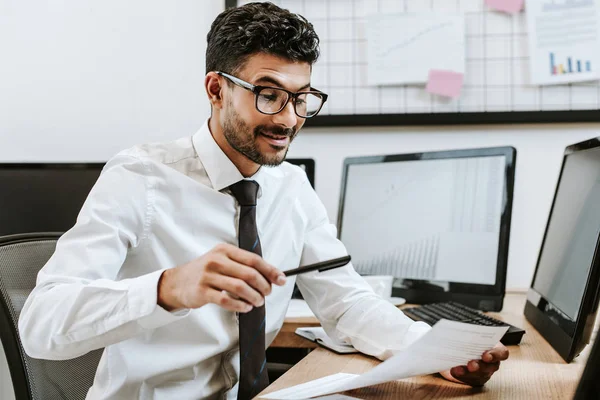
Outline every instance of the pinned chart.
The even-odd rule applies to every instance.
[[[529,30],[529,50],[531,55],[530,68],[531,83],[539,85],[547,85],[580,82],[600,79],[600,69],[596,68],[600,61],[600,0],[527,0],[527,19]]]
[[[367,33],[368,43],[368,79],[370,85],[387,85],[411,83],[427,83],[430,70],[450,70],[464,75],[465,69],[465,20],[463,15],[447,15],[441,14],[379,14],[371,16],[368,21]]]
[[[550,59],[550,71],[551,75],[560,75],[577,73],[592,72],[591,61],[589,60],[575,60],[570,56],[566,58],[566,63],[557,64],[555,54],[554,52],[550,52],[549,61]]]

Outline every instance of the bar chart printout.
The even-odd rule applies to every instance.
[[[556,60],[555,53],[551,52],[550,55],[550,71],[552,76],[558,75],[579,73],[586,72],[592,72],[591,61],[589,60],[573,60],[573,57],[567,57],[566,63],[557,64]]]
[[[531,84],[542,85],[560,84],[596,80],[600,79],[600,0],[527,0],[527,19],[529,31],[530,69]]]

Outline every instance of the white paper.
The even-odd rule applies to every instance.
[[[315,315],[307,304],[305,300],[299,299],[292,299],[289,305],[286,313],[285,318],[303,318],[316,317]],[[392,297],[387,299],[392,305],[398,306],[406,303],[406,299],[399,297]]]
[[[527,0],[526,4],[530,61],[530,79],[533,84],[540,85],[548,85],[600,79],[600,0]]]
[[[334,393],[335,391],[330,390],[343,384],[345,382],[356,378],[360,375],[343,373],[335,374],[311,381],[261,396],[262,398],[271,399],[307,399],[329,393]],[[324,391],[328,393],[320,393]]]
[[[509,327],[493,327],[468,324],[454,321],[440,320],[430,331],[403,352],[399,353],[362,375],[353,377],[347,376],[341,377],[337,374],[295,386],[269,394],[266,398],[275,399],[300,399],[309,397],[306,393],[313,397],[328,394],[345,391],[410,377],[430,374],[447,370],[453,367],[466,364],[471,360],[480,360],[482,354],[496,345]]]
[[[297,299],[291,299],[285,318],[289,318],[310,317],[316,317],[312,311],[307,304],[305,300]]]
[[[427,83],[430,69],[448,70],[465,74],[465,20],[463,15],[429,14],[378,14],[370,16],[367,23],[368,81],[369,85],[385,85],[411,83]]]
[[[352,345],[345,343],[340,343],[330,338],[322,327],[302,327],[296,329],[295,333],[310,340],[315,342],[336,352],[345,354],[350,353],[354,353],[358,352]]]

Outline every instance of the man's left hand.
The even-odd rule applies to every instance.
[[[466,365],[454,367],[449,371],[452,377],[462,382],[472,386],[483,386],[499,368],[500,362],[506,360],[509,355],[508,349],[499,342],[494,348],[483,353],[481,360],[472,360]]]

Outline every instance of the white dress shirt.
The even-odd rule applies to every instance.
[[[108,162],[81,210],[75,225],[59,239],[55,253],[39,273],[36,287],[26,302],[19,321],[19,329],[25,350],[32,357],[57,360],[73,358],[99,348],[105,349],[87,399],[235,399],[239,372],[238,327],[237,314],[210,303],[198,309],[169,312],[157,305],[157,282],[163,270],[184,264],[204,254],[220,243],[238,244],[238,206],[226,187],[244,178],[216,143],[206,123],[195,135],[171,142],[143,145],[121,152]],[[257,212],[257,224],[265,261],[283,270],[344,255],[346,251],[306,175],[299,167],[284,163],[278,167],[263,167],[251,178],[260,184]],[[306,301],[331,337],[347,341],[364,353],[384,359],[410,344],[429,328],[426,324],[413,322],[395,307],[375,294],[350,265],[322,273],[315,272],[297,276],[297,283]],[[290,277],[284,287],[275,286],[266,300],[266,345],[270,344],[282,326],[295,281]]]

